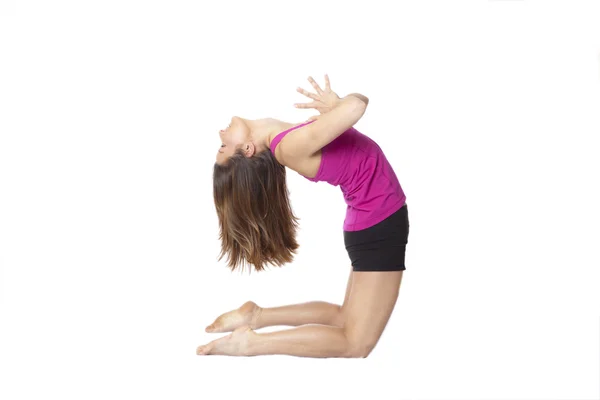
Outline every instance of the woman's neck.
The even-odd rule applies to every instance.
[[[256,150],[261,150],[268,149],[272,140],[274,139],[276,135],[297,125],[296,123],[290,123],[272,118],[262,118],[264,119],[248,120],[245,121],[250,129],[250,134],[257,147],[260,147]]]

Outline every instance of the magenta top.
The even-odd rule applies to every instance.
[[[343,226],[344,231],[356,231],[368,228],[382,221],[402,207],[406,201],[406,197],[396,175],[380,147],[371,139],[352,127],[321,149],[322,157],[319,169],[315,178],[304,177],[313,182],[323,181],[335,186],[340,186],[347,206],[346,215]],[[273,155],[276,147],[286,134],[293,130],[314,122],[308,121],[280,133],[273,139],[270,146]]]

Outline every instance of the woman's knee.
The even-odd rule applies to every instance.
[[[352,335],[352,332],[344,331],[346,337],[347,347],[347,357],[352,358],[364,358],[368,357],[378,342],[378,338],[368,337],[357,337],[356,335]]]
[[[373,349],[374,349],[375,345],[373,344],[355,343],[357,344],[349,344],[347,354],[347,358],[365,358],[369,356]]]

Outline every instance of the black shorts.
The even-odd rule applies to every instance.
[[[405,257],[406,245],[408,241],[409,225],[407,205],[405,205],[384,220],[375,225],[365,229],[357,231],[344,231],[344,242],[354,271],[392,271],[405,270]]]

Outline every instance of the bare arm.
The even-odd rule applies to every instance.
[[[367,104],[358,97],[353,95],[348,95],[342,99],[332,110],[324,114],[313,123],[309,124],[306,135],[308,139],[305,145],[306,150],[310,156],[315,153],[338,137],[347,130],[356,124],[364,114],[366,110]]]
[[[357,123],[364,114],[367,106],[366,102],[354,95],[348,95],[342,99],[329,111],[318,117],[316,121],[303,127],[297,129],[291,132],[282,141],[280,145],[282,154],[284,158],[298,158],[311,157],[321,149]]]

